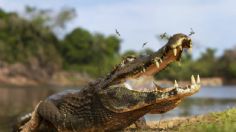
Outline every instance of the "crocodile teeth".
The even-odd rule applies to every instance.
[[[153,80],[154,87],[155,85],[155,90],[158,91],[162,90],[162,89],[155,80],[154,82]]]
[[[156,86],[155,91],[159,91],[159,90]]]
[[[143,66],[143,73],[147,71],[146,70]]]
[[[129,84],[128,83],[124,83],[125,87],[130,90],[133,90],[132,86]]]
[[[163,62],[164,61],[160,58],[159,60],[161,64]]]
[[[160,66],[159,62],[155,60],[155,64],[158,69]]]
[[[191,82],[192,84],[196,84],[196,82],[194,76],[192,74],[191,78]]]
[[[173,49],[174,56],[178,55],[177,54],[177,49],[175,49],[177,48]]]
[[[159,88],[158,83],[155,81],[153,81],[153,85],[154,84],[156,88]]]
[[[178,87],[178,84],[176,80],[175,79],[174,86],[174,87]]]
[[[200,84],[200,76],[198,74],[197,79],[197,83]]]

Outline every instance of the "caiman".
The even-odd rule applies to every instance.
[[[132,78],[133,79],[137,79],[144,75],[149,76],[159,72],[166,68],[169,65],[174,62],[179,61],[184,50],[191,49],[192,47],[192,42],[189,36],[179,33],[170,37],[166,45],[157,51],[149,55],[136,57],[132,56],[125,59],[108,74],[104,77],[90,83],[85,87],[80,90],[73,90],[59,93],[51,96],[44,100],[39,102],[32,113],[32,114],[22,118],[21,126],[19,126],[18,130],[24,132],[43,131],[75,132],[98,131],[115,131],[122,130],[129,126],[148,113],[160,114],[168,111],[176,107],[185,97],[190,96],[200,90],[200,78],[198,74],[196,81],[194,76],[191,77],[191,84],[186,86],[179,86],[176,81],[173,86],[166,88],[156,85],[152,88],[146,88],[153,90],[145,91],[137,91],[126,81]]]

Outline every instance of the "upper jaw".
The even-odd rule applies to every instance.
[[[134,70],[134,75],[129,76],[132,78],[137,78],[144,75],[152,75],[160,71],[170,64],[171,63],[175,61],[178,61],[181,57],[182,53],[184,49],[188,49],[191,50],[192,46],[192,42],[190,38],[185,35],[181,34],[177,34],[170,38],[170,39],[168,43],[159,50],[158,51],[153,53],[152,55],[141,58],[139,58],[133,61],[131,64],[138,65],[136,66],[140,68],[136,68],[139,70]]]
[[[127,58],[126,59],[122,61],[122,63],[115,67],[115,69],[109,74],[108,78],[110,81],[110,85],[118,84],[121,83],[125,82],[126,79],[131,78],[139,78],[140,76],[147,75],[152,75],[160,71],[166,67],[171,63],[180,59],[183,51],[183,49],[191,49],[192,45],[191,39],[187,36],[183,34],[174,34],[169,40],[167,44],[157,51],[152,54],[147,56]]]

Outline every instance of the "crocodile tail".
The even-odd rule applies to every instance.
[[[21,131],[21,127],[31,119],[32,115],[33,114],[29,113],[23,116],[18,119],[17,119],[16,123],[14,123],[12,132],[20,132]]]

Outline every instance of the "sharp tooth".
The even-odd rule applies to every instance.
[[[200,84],[200,76],[198,74],[197,79],[197,83]]]
[[[143,66],[143,73],[147,71],[146,70]]]
[[[155,60],[156,67],[159,68],[160,66],[159,62]]]
[[[192,74],[191,78],[191,82],[192,84],[196,84],[196,82],[194,76]]]
[[[130,90],[133,90],[132,86],[129,84],[128,83],[124,83],[125,87]]]
[[[159,87],[156,81],[153,81],[153,83],[157,89]]]
[[[154,89],[157,91],[159,91],[157,87]]]
[[[155,90],[157,91],[161,90],[161,88],[158,84],[157,82],[153,81],[154,87],[155,85]]]
[[[175,57],[177,55],[177,51],[176,47],[173,51]]]
[[[180,50],[182,51],[183,50],[182,46],[179,46]]]
[[[164,62],[162,60],[162,59],[159,59],[160,63]]]
[[[174,87],[177,88],[178,86],[178,84],[176,80],[175,79]]]

